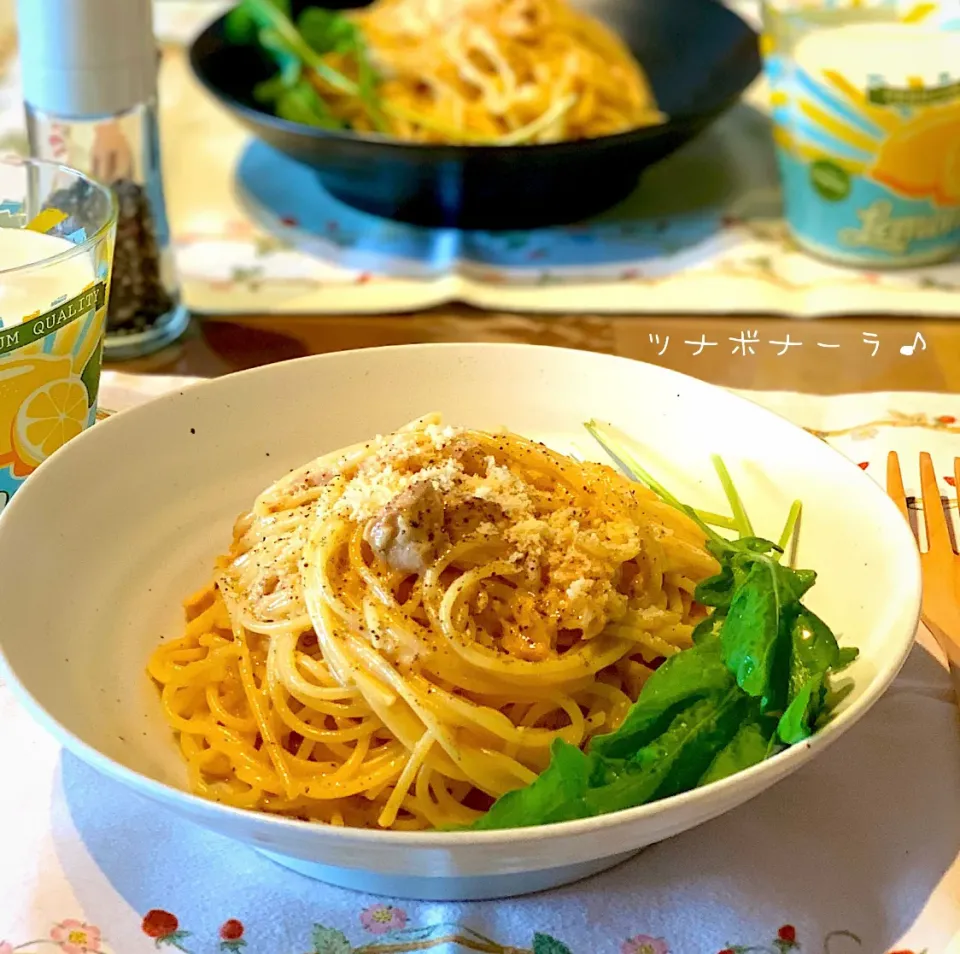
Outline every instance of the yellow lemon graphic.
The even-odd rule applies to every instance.
[[[902,195],[917,199],[941,197],[947,158],[953,150],[960,135],[960,109],[952,105],[949,107],[929,110],[892,132],[879,148],[872,173],[874,179]]]
[[[36,355],[20,356],[6,360],[0,358],[0,466],[12,459],[13,451],[11,439],[14,420],[24,401],[33,393],[46,384],[65,378],[71,373],[71,359],[67,356]]]
[[[960,205],[960,139],[959,137],[947,154],[944,165],[942,178],[937,197],[942,205]]]
[[[89,411],[87,390],[80,377],[73,375],[67,378],[45,384],[32,393],[20,407],[13,428],[13,445],[17,456],[13,469],[16,476],[25,476],[69,440],[78,435],[85,429]]]

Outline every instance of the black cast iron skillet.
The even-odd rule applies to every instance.
[[[213,22],[193,43],[190,62],[200,82],[260,140],[315,169],[322,186],[343,202],[372,214],[421,225],[492,229],[519,229],[578,221],[609,208],[632,192],[642,171],[692,139],[736,101],[761,69],[757,34],[737,16],[714,0],[574,0],[574,4],[606,22],[623,38],[648,75],[659,106],[670,118],[665,124],[596,139],[552,144],[503,147],[418,145],[380,137],[319,129],[277,118],[256,104],[252,92],[256,84],[274,73],[276,68],[257,48],[233,46],[225,40],[223,17]],[[293,4],[336,7],[357,6],[333,0]]]

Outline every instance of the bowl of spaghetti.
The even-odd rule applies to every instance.
[[[682,146],[732,105],[760,72],[757,35],[734,13],[714,0],[413,0],[376,0],[366,6],[343,10],[317,3],[241,0],[236,9],[212,23],[193,43],[190,60],[200,83],[260,139],[276,149],[316,169],[320,185],[338,199],[369,213],[426,226],[507,229],[577,221],[613,206],[633,190],[642,171]]]
[[[599,354],[517,345],[429,345],[345,352],[284,363],[193,386],[101,422],[39,467],[0,518],[1,670],[21,703],[76,756],[139,794],[314,878],[395,897],[476,899],[525,893],[575,880],[741,805],[817,756],[864,715],[894,678],[912,644],[919,610],[919,568],[908,526],[872,479],[815,437],[738,396],[661,368]]]

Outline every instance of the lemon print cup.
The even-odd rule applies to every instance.
[[[108,297],[117,221],[117,200],[112,190],[62,166],[34,159],[0,158],[0,500],[4,505],[43,462],[96,421]],[[84,201],[73,201],[78,193]]]
[[[19,347],[0,355],[0,488],[11,495],[17,484],[67,441],[75,437],[95,420],[105,317],[105,288],[94,285],[47,313],[28,317],[7,334],[6,340],[24,341]]]
[[[12,469],[15,476],[26,476],[45,459],[87,427],[90,409],[87,389],[79,376],[72,376],[45,384],[30,394],[19,408],[12,429],[12,442],[16,454]]]
[[[809,25],[791,47],[774,53],[776,81],[773,102],[776,146],[783,184],[787,224],[798,243],[819,256],[834,261],[877,268],[913,266],[944,260],[960,252],[960,35],[920,23],[863,23],[835,26]]]
[[[10,495],[48,457],[95,422],[106,308],[106,282],[86,284],[74,298],[61,300],[48,311],[26,316],[17,324],[0,328],[0,491]]]
[[[42,388],[71,374],[72,364],[69,356],[29,355],[22,356],[18,354],[5,361],[0,360],[0,466],[13,462],[13,423],[20,409],[28,398]],[[8,426],[3,426],[2,422],[7,422]]]

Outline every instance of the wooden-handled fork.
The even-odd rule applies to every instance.
[[[954,551],[932,460],[928,453],[920,453],[921,498],[928,548],[920,553],[922,574],[922,603],[921,618],[937,641],[949,661],[955,687],[960,697],[960,602],[957,597],[960,590],[960,557]],[[887,493],[894,500],[909,523],[909,513],[897,453],[890,451],[887,461]],[[960,457],[954,460],[955,480],[960,488]]]

